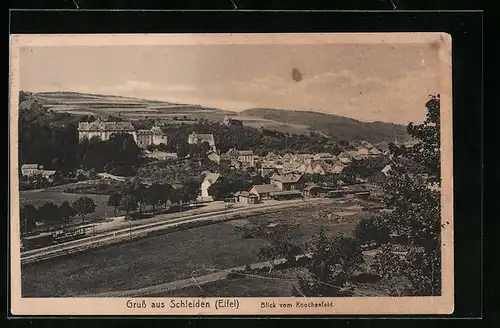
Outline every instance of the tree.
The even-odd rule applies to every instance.
[[[227,198],[230,194],[235,193],[238,191],[246,190],[250,189],[253,184],[262,184],[257,182],[261,182],[265,181],[265,179],[256,174],[252,176],[249,172],[241,171],[230,171],[219,178],[214,184],[210,186],[208,192],[213,198],[217,200]]]
[[[165,185],[160,184],[156,183],[153,183],[150,187],[146,189],[145,196],[146,203],[152,206],[154,214],[156,211],[155,207],[161,203],[166,197],[165,194],[167,193],[167,189]]]
[[[53,224],[60,221],[62,217],[58,206],[50,202],[43,204],[38,210],[38,212],[41,218],[46,225],[48,231]]]
[[[385,157],[377,157],[373,158],[354,159],[351,163],[342,170],[343,176],[348,176],[351,180],[362,179],[367,179],[372,181],[377,178],[381,171],[389,162]]]
[[[140,178],[136,178],[131,181],[129,181],[123,185],[122,189],[122,193],[123,195],[132,196],[137,204],[139,204],[139,211],[142,212],[142,205],[145,203],[146,199],[146,187]]]
[[[21,227],[21,233],[28,233],[36,228],[36,221],[38,217],[38,211],[33,205],[29,204],[27,204],[22,207],[20,211]]]
[[[85,219],[85,215],[90,214],[94,212],[96,208],[96,205],[93,199],[83,196],[85,197],[81,197],[74,202],[73,202],[72,206],[78,215],[80,215],[82,219],[82,223],[83,223]]]
[[[180,204],[181,200],[181,195],[179,189],[172,189],[170,192],[170,201],[175,204]]]
[[[121,203],[122,195],[121,193],[114,193],[109,196],[107,203],[108,206],[112,206],[114,209],[114,215],[116,218],[116,212]]]
[[[127,215],[129,214],[129,212],[137,209],[137,200],[131,195],[127,195],[123,197],[120,202],[120,208],[123,210],[125,210]]]
[[[386,222],[382,218],[378,217],[365,217],[358,223],[355,229],[354,234],[355,239],[362,245],[370,246],[372,245],[377,246],[381,245],[386,244],[390,241],[390,230]]]
[[[187,203],[193,201],[197,199],[200,182],[198,179],[190,178],[188,181],[184,183],[180,190],[180,199],[183,203]]]
[[[327,236],[324,230],[313,236],[311,251],[311,260],[307,266],[309,272],[309,276],[300,280],[298,287],[294,287],[293,294],[297,296],[318,297],[328,297],[351,296],[352,292],[350,284],[350,281],[355,272],[359,269],[364,260],[361,250],[356,240],[338,235],[333,238]]]
[[[217,181],[208,188],[208,194],[215,200],[219,200],[227,198],[230,193],[232,192],[236,192],[238,190],[233,190],[230,182],[223,178],[219,180],[221,181]]]
[[[162,193],[163,198],[159,201],[165,206],[166,209],[168,201],[171,201],[172,203],[172,196],[174,192],[175,189],[169,184],[165,184],[161,185],[164,186],[164,193]]]
[[[276,231],[272,232],[268,241],[269,245],[266,246],[260,249],[258,253],[258,256],[263,259],[269,259],[271,264],[270,273],[276,264],[276,260],[281,258],[285,258],[288,263],[294,263],[296,260],[296,256],[301,253],[301,247],[292,242],[291,236],[287,233],[282,231]]]
[[[408,133],[419,141],[411,147],[389,145],[392,157],[391,164],[391,169],[384,185],[384,202],[392,211],[383,216],[393,235],[406,237],[408,250],[406,255],[397,257],[393,247],[383,247],[383,251],[375,260],[373,268],[379,275],[388,279],[405,279],[409,281],[409,287],[404,289],[407,295],[425,296],[440,295],[441,291],[441,254],[440,247],[441,243],[440,160],[440,102],[439,95],[431,95],[426,105],[428,111],[426,120],[422,124],[416,125],[411,122],[408,126]]]
[[[142,207],[143,205],[146,201],[146,186],[140,180],[136,180],[135,182],[134,180],[134,192],[133,194],[139,206],[139,212],[142,213]]]
[[[69,202],[68,201],[64,201],[60,206],[59,209],[62,217],[64,221],[64,225],[66,226],[70,219],[74,217],[77,214],[74,208],[70,206]]]

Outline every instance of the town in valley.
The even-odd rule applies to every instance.
[[[408,64],[400,66],[401,73],[384,61],[358,55],[347,45],[341,60],[332,55],[323,57],[349,70],[326,71],[320,61],[309,60],[304,72],[296,68],[287,70],[294,79],[263,78],[274,67],[236,64],[227,59],[209,82],[195,85],[205,75],[181,69],[191,58],[187,49],[165,50],[175,61],[148,68],[146,75],[161,81],[175,78],[167,74],[156,77],[157,72],[178,70],[176,85],[139,82],[127,77],[125,59],[129,54],[138,76],[147,65],[132,50],[111,62],[96,47],[75,66],[69,54],[42,77],[31,74],[28,58],[40,68],[53,60],[49,49],[23,55],[18,109],[18,129],[19,220],[22,297],[298,297],[297,302],[309,307],[303,297],[441,296],[440,95],[431,69],[435,49],[406,44],[398,48]],[[246,51],[218,50],[217,54],[250,63],[257,57],[250,46]],[[75,79],[87,82],[87,86],[59,87]],[[396,50],[381,47],[380,58],[396,54]],[[88,73],[83,69],[109,68],[108,74]],[[369,110],[369,106],[380,106],[392,111],[385,120],[383,109]],[[102,78],[103,86],[85,92]],[[293,54],[311,59],[299,48]],[[157,56],[153,46],[144,56]],[[112,77],[121,84],[111,90]],[[377,78],[365,77],[364,72],[381,75]],[[280,57],[292,54],[285,46]],[[51,91],[44,91],[45,83],[52,83]],[[167,100],[170,94],[179,96],[179,100]],[[60,53],[75,54],[69,47]],[[355,109],[334,112],[350,105]],[[147,96],[154,91],[165,97]],[[341,46],[329,51],[341,54]],[[408,96],[398,90],[407,86]],[[218,69],[209,65],[199,70]],[[186,51],[183,59],[177,54]]]

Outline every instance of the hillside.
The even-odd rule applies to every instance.
[[[197,117],[204,115],[223,115],[225,112],[221,110],[211,108],[207,108],[199,105],[173,103],[164,101],[150,100],[119,96],[94,94],[71,92],[41,92],[33,94],[45,107],[57,112],[63,112],[75,114],[104,115],[116,115],[125,116],[130,118],[149,117],[167,118],[182,115]]]
[[[377,122],[363,122],[350,118],[334,115],[308,111],[287,110],[263,108],[253,108],[240,112],[240,115],[246,117],[252,117],[280,122],[287,124],[308,126],[312,129],[325,134],[333,138],[333,139],[350,141],[355,140],[365,140],[373,143],[388,142],[396,140],[400,142],[408,141],[412,138],[407,134],[405,126],[391,123]]]

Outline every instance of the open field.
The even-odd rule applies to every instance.
[[[345,207],[351,208],[353,203],[340,203],[331,205],[314,205],[299,209],[287,210],[272,214],[254,216],[247,219],[211,225],[148,238],[141,240],[82,253],[23,266],[22,271],[23,297],[44,296],[77,296],[86,293],[99,293],[142,288],[172,281],[189,278],[192,271],[205,267],[228,268],[261,261],[257,256],[258,251],[264,244],[263,240],[243,237],[242,231],[235,226],[260,225],[274,222],[279,224],[274,228],[279,228],[281,223],[287,222],[293,226],[293,239],[301,244],[309,240],[310,236],[321,227],[325,227],[330,233],[350,233],[359,219],[368,213],[357,211],[354,215],[345,217],[339,221],[335,219],[315,215],[323,210],[338,211]]]
[[[217,224],[149,238],[121,245],[91,251],[63,258],[59,258],[22,267],[23,296],[72,296],[84,293],[96,293],[145,287],[188,277],[192,271],[205,266],[225,268],[257,261],[256,255],[257,251],[264,243],[259,240],[245,240],[229,224]]]
[[[85,221],[90,220],[99,219],[107,216],[109,217],[113,216],[113,207],[107,206],[108,195],[90,194],[81,194],[67,193],[58,191],[36,190],[32,190],[28,191],[20,191],[20,207],[29,204],[39,207],[45,203],[50,202],[59,205],[67,200],[70,204],[79,198],[85,196],[93,199],[96,204],[96,209],[94,213],[85,216]],[[81,219],[79,217],[75,217],[76,222]]]
[[[305,125],[297,124],[290,124],[268,119],[264,119],[256,117],[244,116],[235,116],[234,118],[242,121],[243,125],[246,126],[258,129],[262,127],[266,129],[283,133],[298,134],[302,134],[309,135],[309,126]]]

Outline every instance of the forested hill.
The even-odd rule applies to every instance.
[[[309,126],[312,129],[326,134],[330,136],[334,139],[350,141],[357,140],[364,140],[374,143],[398,141],[399,142],[409,141],[410,139],[405,126],[391,123],[377,122],[368,123],[341,116],[308,111],[289,110],[262,108],[252,108],[241,112],[239,115],[255,117],[291,124],[300,124]]]

